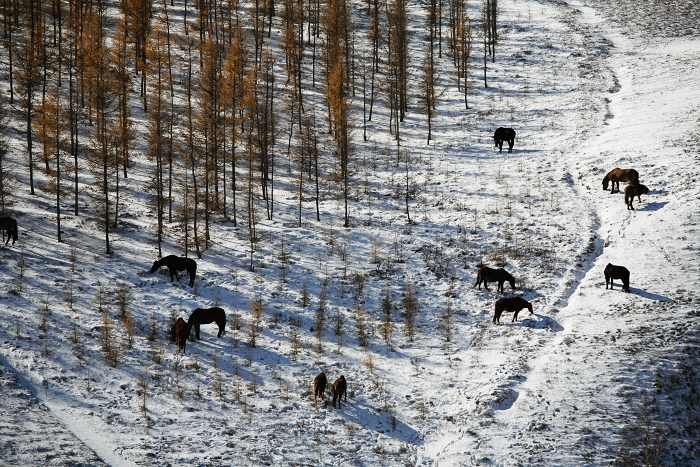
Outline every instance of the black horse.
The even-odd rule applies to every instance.
[[[200,324],[208,324],[215,322],[219,329],[217,336],[219,338],[225,333],[226,319],[226,313],[221,307],[214,307],[210,308],[196,308],[191,314],[188,320],[188,336],[193,326],[194,327],[196,339],[200,340]]]
[[[629,292],[629,283],[630,273],[628,269],[623,266],[619,266],[608,263],[604,270],[604,274],[606,283],[606,291],[608,288],[608,284],[610,289],[613,289],[613,280],[618,279],[622,280],[623,284],[623,291]]]
[[[0,228],[3,232],[3,240],[6,232],[8,236],[5,243],[6,246],[9,242],[11,238],[13,246],[18,237],[18,231],[17,222],[14,218],[8,217],[0,217]]]
[[[625,189],[625,201],[628,210],[634,210],[633,203],[634,197],[637,196],[640,203],[641,203],[641,194],[648,194],[650,190],[648,187],[642,184],[630,184]]]
[[[533,308],[531,303],[521,297],[517,296],[515,297],[508,297],[499,299],[495,303],[495,311],[493,319],[493,324],[500,324],[500,317],[504,311],[510,312],[514,312],[512,323],[517,321],[519,311],[526,308],[533,314]]]
[[[336,400],[337,402],[337,407],[341,409],[341,400],[344,396],[344,398],[347,403],[347,384],[346,380],[342,374],[332,385],[331,388],[333,396],[333,407],[336,408]]]
[[[515,289],[515,280],[513,276],[502,268],[494,269],[481,265],[478,271],[475,286],[478,286],[480,290],[482,281],[486,290],[488,290],[488,282],[498,282],[497,292],[503,292],[504,281],[508,281],[512,289]]]
[[[516,134],[515,130],[511,128],[507,128],[499,127],[494,134],[494,139],[495,147],[499,147],[499,152],[502,152],[503,143],[504,141],[508,142],[508,153],[512,152],[513,147]]]
[[[179,281],[178,271],[182,271],[186,270],[188,272],[190,280],[189,285],[193,288],[197,267],[196,263],[193,259],[184,257],[179,257],[175,255],[170,255],[155,261],[149,273],[154,273],[162,267],[164,266],[168,267],[172,283],[176,279]]]

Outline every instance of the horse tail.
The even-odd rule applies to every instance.
[[[503,310],[502,304],[498,300],[495,304],[494,315],[492,321],[495,325],[501,317]]]
[[[187,322],[187,331],[186,335],[188,339],[189,338],[192,326],[195,324],[195,315],[198,309],[195,309],[190,315]]]
[[[197,264],[195,260],[189,259],[189,263],[187,269],[188,273],[190,277],[190,286],[194,287],[195,276],[196,278]]]

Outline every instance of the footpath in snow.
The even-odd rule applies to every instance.
[[[685,465],[700,457],[697,445],[697,402],[699,238],[700,53],[698,38],[629,34],[607,3],[499,1],[502,36],[497,62],[488,64],[489,87],[483,87],[475,65],[468,112],[445,55],[431,144],[427,146],[425,115],[411,109],[400,129],[410,177],[397,156],[384,100],[378,98],[367,141],[354,134],[352,229],[341,228],[331,153],[322,161],[321,222],[313,221],[310,194],[299,226],[293,160],[278,170],[275,220],[260,220],[255,272],[249,270],[247,229],[219,219],[213,224],[211,247],[199,262],[195,288],[169,283],[165,274],[145,274],[154,256],[154,219],[143,190],[152,170],[143,145],[136,147],[134,170],[124,182],[124,204],[111,258],[102,254],[102,236],[88,210],[63,219],[66,238],[60,245],[54,241],[53,196],[18,194],[22,238],[17,248],[0,249],[0,276],[8,291],[18,283],[19,250],[26,267],[24,291],[0,295],[5,320],[0,321],[0,388],[6,396],[0,409],[0,445],[14,465],[62,463],[162,465],[463,465],[467,464],[600,465],[660,452],[667,464]],[[493,303],[501,294],[473,288],[475,268],[480,261],[504,266],[517,276],[518,291],[535,305],[535,314],[521,313],[519,323],[492,324]],[[186,356],[179,355],[164,334],[170,316],[184,316],[195,307],[226,307],[230,324],[221,340],[208,325],[201,341],[188,344]],[[651,191],[628,212],[620,195],[602,191],[602,175],[615,166],[636,168]],[[320,369],[349,379],[349,401],[340,410],[312,402],[308,385]],[[631,294],[604,290],[602,270],[609,261],[632,270]],[[407,283],[414,285],[420,306],[415,340],[405,336],[401,301]],[[98,309],[107,308],[121,353],[114,368],[107,363],[100,340],[105,324]],[[136,325],[135,339],[128,343],[113,294],[119,286],[131,291],[130,313]],[[498,125],[519,130],[514,153],[495,153],[490,136]],[[385,292],[394,299],[394,333],[389,345],[380,335]],[[408,2],[411,34],[424,34],[424,4]],[[250,343],[251,303],[260,298],[264,305],[257,341]],[[15,154],[24,154],[23,122],[16,111],[11,144]],[[411,39],[412,77],[420,73],[421,42]],[[184,22],[182,0],[171,9],[175,34]],[[309,105],[325,108],[322,91],[308,87]],[[403,186],[411,184],[410,210],[415,223],[406,223]],[[166,239],[165,253],[180,252],[174,234]],[[326,308],[325,325],[316,328],[322,295]],[[147,141],[143,118],[134,128],[140,142]],[[355,98],[353,116],[361,116],[361,98]],[[363,9],[358,9],[357,26],[367,25]],[[279,110],[279,128],[287,128],[286,113]],[[277,47],[281,29],[274,26],[272,45]],[[359,328],[369,335],[369,343],[359,343]],[[310,304],[302,304],[302,289],[308,292]],[[421,92],[415,79],[412,98]]]
[[[700,74],[696,71],[700,58],[700,38],[654,38],[629,35],[602,18],[602,11],[573,2],[581,27],[612,32],[604,34],[610,43],[601,73],[612,73],[615,85],[610,91],[604,125],[571,151],[564,153],[565,162],[572,170],[578,192],[593,209],[596,227],[593,263],[570,298],[553,316],[562,329],[541,348],[526,355],[525,371],[512,386],[509,402],[496,411],[492,422],[483,427],[452,430],[443,440],[436,434],[433,460],[441,464],[462,464],[467,453],[479,462],[489,459],[499,464],[605,465],[615,461],[666,463],[671,466],[698,463],[698,425],[697,392],[700,380],[692,362],[698,362],[700,338],[698,307],[700,228],[700,159],[697,148],[700,137]],[[601,177],[613,167],[635,168],[651,191],[629,212],[623,204],[624,195],[602,192]],[[603,268],[609,263],[624,265],[631,271],[631,293],[604,290]]]

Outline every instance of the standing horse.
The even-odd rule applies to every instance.
[[[188,335],[193,326],[195,330],[196,339],[200,340],[200,324],[208,324],[215,322],[219,329],[217,336],[219,338],[225,333],[226,319],[225,311],[219,307],[214,307],[210,308],[196,308],[191,314],[188,320]]]
[[[313,381],[314,403],[319,396],[323,400],[325,399],[324,395],[327,384],[327,378],[324,372],[322,372],[316,376]]]
[[[159,260],[155,261],[149,273],[154,273],[165,265],[168,269],[172,283],[176,279],[179,281],[178,271],[187,271],[190,279],[189,284],[193,288],[197,267],[196,263],[193,259],[184,257],[179,257],[175,255],[169,255]]]
[[[175,340],[178,350],[185,352],[186,343],[189,329],[189,327],[186,321],[180,317],[179,317],[175,323],[174,328]]]
[[[650,191],[646,185],[640,184],[630,184],[625,189],[625,202],[628,210],[634,210],[633,204],[633,200],[636,195],[638,198],[639,202],[641,202],[641,194],[646,194]]]
[[[14,218],[8,217],[0,217],[0,228],[3,232],[3,240],[6,232],[8,234],[7,239],[5,243],[6,246],[9,242],[11,238],[13,246],[18,237],[18,231],[17,222]]]
[[[333,397],[333,407],[336,408],[336,400],[338,404],[338,408],[341,408],[341,400],[344,396],[347,403],[347,383],[343,375],[339,376],[331,386]]]
[[[508,142],[508,153],[512,152],[513,147],[516,134],[515,130],[511,128],[507,128],[499,127],[494,134],[494,139],[495,147],[499,147],[499,152],[502,152],[503,142],[506,141]]]
[[[515,281],[514,277],[502,268],[494,269],[481,265],[478,271],[475,286],[478,286],[480,290],[483,281],[484,287],[488,292],[488,282],[498,282],[497,292],[503,292],[504,281],[508,281],[512,289],[515,289]]]
[[[619,186],[620,182],[624,182],[634,184],[639,184],[639,173],[634,169],[625,169],[615,168],[607,173],[602,182],[603,189],[607,191],[608,184],[612,181],[611,194],[620,191]]]
[[[604,273],[606,285],[606,291],[609,285],[611,290],[613,289],[614,279],[618,279],[622,280],[623,284],[623,291],[628,292],[630,291],[629,286],[630,271],[624,266],[619,266],[608,263],[604,269]]]
[[[500,317],[504,311],[511,312],[515,312],[512,321],[516,323],[519,311],[526,308],[533,314],[532,304],[521,297],[508,297],[506,298],[501,298],[495,302],[495,311],[493,319],[493,323],[500,324]]]

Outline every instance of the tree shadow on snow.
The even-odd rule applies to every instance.
[[[422,442],[420,434],[413,428],[397,418],[393,418],[389,413],[382,413],[372,407],[365,405],[359,401],[351,401],[347,403],[343,402],[341,409],[335,409],[335,413],[350,422],[353,422],[369,430],[384,434],[387,436],[400,441],[416,445]]]

